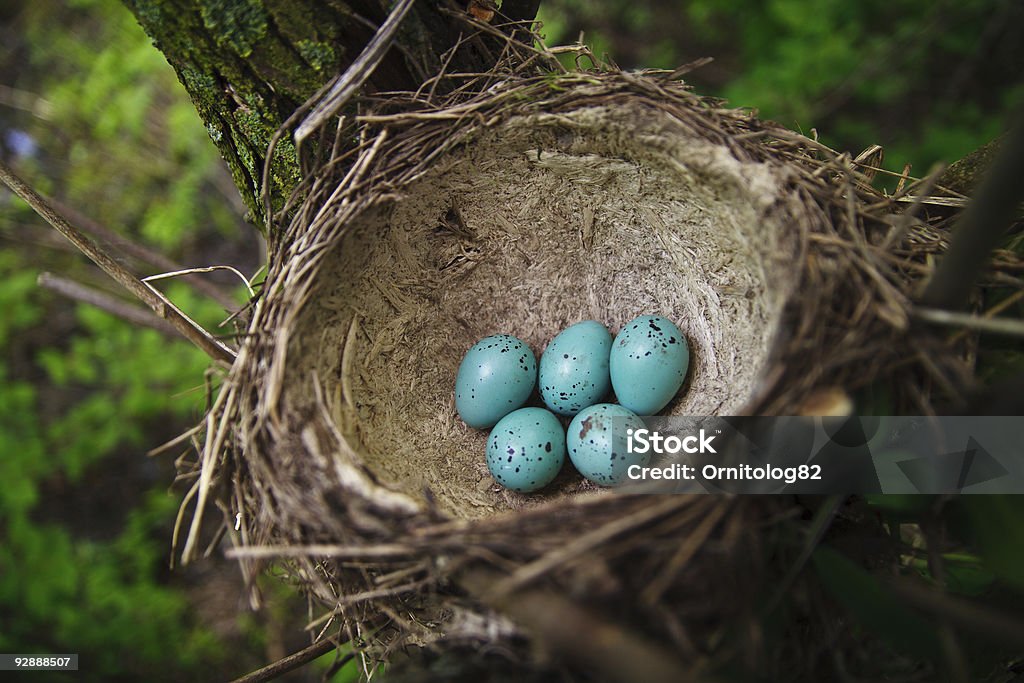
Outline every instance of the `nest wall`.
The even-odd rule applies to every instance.
[[[666,412],[684,415],[741,414],[768,363],[770,347],[797,274],[791,267],[799,242],[790,229],[795,199],[785,196],[785,170],[761,162],[737,160],[727,149],[698,138],[659,111],[637,102],[613,107],[588,107],[554,116],[541,114],[510,119],[461,143],[395,199],[354,218],[318,272],[311,297],[288,344],[285,400],[295,407],[313,402],[312,382],[322,382],[335,423],[369,469],[389,487],[418,499],[428,494],[447,514],[476,517],[596,489],[567,466],[561,478],[541,495],[520,495],[497,486],[484,464],[486,430],[467,429],[454,410],[454,380],[461,357],[477,340],[492,334],[513,334],[525,340],[539,357],[548,341],[567,326],[585,319],[599,320],[614,331],[639,314],[657,313],[675,320],[689,340],[692,360],[687,385]]]
[[[909,335],[908,308],[920,261],[943,248],[944,235],[916,222],[905,223],[891,243],[893,203],[872,192],[849,158],[784,129],[693,94],[680,83],[633,73],[487,77],[443,100],[393,96],[357,119],[358,144],[310,173],[291,221],[272,234],[268,277],[243,346],[210,416],[197,487],[199,505],[188,540],[193,547],[206,499],[217,500],[243,568],[250,577],[275,560],[325,611],[313,624],[387,653],[402,643],[512,643],[522,632],[473,586],[514,588],[542,590],[601,607],[590,620],[632,624],[661,647],[708,653],[720,625],[751,617],[761,577],[789,566],[785,553],[764,557],[763,543],[793,504],[788,500],[631,496],[597,492],[566,471],[548,491],[528,498],[502,491],[490,481],[483,463],[484,434],[462,426],[453,409],[453,378],[463,352],[480,337],[504,331],[524,338],[536,353],[564,326],[591,317],[615,329],[637,314],[658,313],[673,319],[687,333],[695,359],[684,392],[668,409],[674,414],[799,413],[814,393],[837,386],[849,392],[885,376],[900,409],[926,408],[929,382],[956,383],[957,360],[921,335]],[[760,647],[753,629],[746,645]]]

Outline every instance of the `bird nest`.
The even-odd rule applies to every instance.
[[[363,100],[358,118],[340,129],[333,158],[311,169],[283,225],[273,226],[267,278],[241,350],[208,418],[207,444],[197,465],[199,502],[185,552],[193,550],[207,500],[219,502],[236,555],[250,577],[274,561],[322,608],[312,632],[354,641],[363,652],[386,659],[402,644],[447,649],[470,643],[514,660],[553,655],[616,679],[671,680],[719,658],[790,670],[813,638],[795,639],[768,657],[753,609],[798,559],[803,509],[787,498],[619,495],[593,487],[567,468],[549,488],[527,496],[499,488],[486,472],[484,432],[467,428],[454,411],[454,379],[463,352],[484,335],[507,333],[523,338],[538,355],[558,331],[579,320],[597,319],[614,331],[637,314],[660,314],[673,320],[691,341],[692,361],[685,387],[666,412],[681,415],[790,414],[823,411],[822,403],[884,381],[897,410],[927,411],[931,384],[958,387],[958,361],[909,322],[909,301],[925,258],[944,249],[944,235],[923,222],[894,217],[896,202],[876,193],[851,157],[694,92],[664,75],[615,72],[543,74],[523,70],[454,81],[445,97],[420,92]]]

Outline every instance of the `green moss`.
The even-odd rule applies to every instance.
[[[275,124],[254,111],[239,110],[235,115],[237,129],[242,135],[248,144],[238,146],[239,159],[253,179],[251,191],[258,206],[260,189],[258,179],[262,178],[263,168],[263,155],[268,148],[271,139],[276,130]],[[270,187],[272,202],[275,209],[280,207],[296,185],[300,182],[299,161],[294,145],[287,136],[277,142],[271,167]]]
[[[223,138],[223,132],[221,128],[217,125],[211,122],[206,125],[207,131],[211,139],[215,144],[219,144]]]
[[[217,110],[217,102],[214,97],[216,91],[216,80],[210,75],[185,64],[178,71],[179,77],[203,118],[208,118],[208,114]]]
[[[252,52],[254,47],[268,35],[267,16],[261,4],[256,0],[202,0],[199,4],[201,15],[205,26],[221,46],[228,47],[241,57],[248,57]]]
[[[162,5],[159,1],[149,0],[126,0],[126,4],[136,17],[139,22],[143,27],[148,26],[155,25],[163,21]]]
[[[338,59],[338,55],[332,46],[326,43],[310,40],[301,40],[296,43],[296,47],[304,60],[317,71],[324,71],[329,69],[337,63]]]

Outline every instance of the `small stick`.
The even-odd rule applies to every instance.
[[[122,252],[135,259],[166,271],[183,271],[185,267],[160,253],[141,244],[134,242],[126,237],[100,224],[91,218],[64,203],[51,198],[50,202],[55,209],[66,216],[85,231],[102,241],[109,243]],[[198,278],[187,280],[195,289],[209,297],[229,311],[239,307],[234,297],[209,281]]]
[[[482,569],[468,571],[457,581],[477,598],[521,625],[549,650],[564,656],[585,667],[605,681],[659,683],[709,683],[712,679],[701,675],[698,671],[687,667],[670,652],[644,638],[636,631],[607,620],[569,600],[565,595],[541,589],[524,589],[513,595],[498,595],[490,588],[500,580],[496,573]]]
[[[413,5],[413,0],[401,0],[394,7],[386,20],[355,61],[334,84],[328,93],[306,118],[300,124],[294,134],[295,141],[298,145],[315,130],[338,112],[373,73],[391,45],[400,24]]]
[[[1024,646],[1024,622],[1016,615],[947,594],[937,594],[935,590],[921,585],[917,582],[905,580],[890,579],[884,582],[904,603],[914,608],[937,617],[946,617],[961,625],[970,632],[1016,647]]]
[[[1024,298],[1024,289],[1020,289],[1007,297],[1002,301],[984,312],[980,317],[987,320],[991,320],[1000,313],[1009,308]],[[952,344],[958,341],[969,333],[968,329],[963,329],[955,334],[949,339],[949,343]]]
[[[111,277],[153,310],[157,316],[166,320],[183,336],[216,360],[230,364],[234,360],[235,352],[190,320],[168,301],[115,261],[92,240],[76,228],[46,200],[23,181],[4,163],[0,161],[0,180],[29,205],[35,212],[63,235]]]
[[[397,557],[407,559],[416,549],[400,544],[383,544],[364,546],[348,545],[311,544],[300,546],[278,545],[237,547],[225,550],[226,557],[230,559],[251,558],[251,559],[319,556],[341,558],[355,558],[377,559]]]
[[[277,678],[306,664],[338,647],[331,639],[326,638],[302,650],[255,671],[236,679],[231,683],[263,683]],[[354,652],[349,652],[342,659],[344,664],[354,658]]]
[[[145,309],[127,303],[78,282],[43,271],[37,278],[37,285],[70,299],[93,306],[135,325],[149,327],[175,339],[179,337],[177,330],[164,320]]]
[[[911,314],[915,317],[926,322],[942,325],[968,328],[983,332],[1024,338],[1024,320],[1019,320],[1004,318],[987,318],[975,315],[945,310],[918,307],[912,310]]]

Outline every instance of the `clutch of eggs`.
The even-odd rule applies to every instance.
[[[468,350],[460,365],[454,386],[457,413],[470,428],[492,428],[488,437],[486,461],[491,474],[500,485],[519,492],[532,492],[541,489],[557,477],[567,455],[577,470],[592,483],[611,487],[624,481],[628,467],[633,464],[647,465],[647,459],[626,452],[625,429],[643,427],[642,415],[652,415],[663,409],[675,396],[684,382],[689,364],[688,344],[678,327],[665,317],[645,315],[628,322],[613,340],[605,325],[591,319],[572,325],[550,341],[538,364],[531,349],[521,340],[507,333],[485,337]],[[524,407],[537,385],[544,407]],[[613,390],[618,404],[602,403]],[[573,418],[565,432],[558,417]]]

